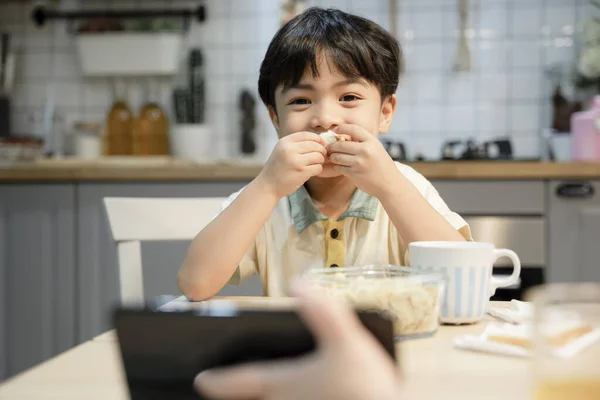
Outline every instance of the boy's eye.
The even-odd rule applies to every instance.
[[[343,95],[340,100],[344,102],[350,102],[360,99],[355,95]]]
[[[310,104],[310,100],[303,98],[297,98],[299,99],[294,99],[288,103],[291,105],[305,105]]]

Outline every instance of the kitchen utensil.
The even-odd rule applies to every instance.
[[[241,130],[241,150],[243,154],[251,154],[256,151],[255,130],[256,125],[255,114],[255,109],[256,101],[249,91],[245,90],[241,92],[239,105],[241,112],[240,128]]]
[[[410,263],[412,268],[436,271],[448,277],[448,285],[442,305],[441,318],[442,323],[457,324],[465,324],[477,322],[484,316],[490,297],[494,295],[497,288],[511,286],[518,280],[521,269],[520,259],[514,251],[506,249],[496,249],[492,243],[474,242],[439,242],[413,242],[409,244],[410,252]],[[493,263],[500,257],[507,257],[511,259],[514,267],[511,275],[506,278],[497,278],[492,276]]]
[[[445,142],[442,147],[442,160],[513,160],[513,153],[512,144],[509,138],[498,138],[479,144],[472,139],[465,141],[455,140]]]
[[[466,160],[474,160],[484,158],[484,149],[480,147],[476,144],[474,140],[470,139],[468,139],[466,145],[466,149],[463,154],[462,153],[461,159]]]
[[[8,54],[8,56],[5,67],[4,83],[3,92],[6,94],[10,95],[12,91],[14,85],[16,54],[13,52]]]
[[[10,99],[7,95],[0,92],[0,137],[6,137],[11,135],[11,104]]]
[[[395,38],[397,38],[397,32],[398,10],[398,0],[389,0],[388,3],[389,15],[388,13],[389,19],[390,28],[389,33]]]
[[[462,141],[448,141],[443,144],[442,149],[442,160],[453,160],[460,159],[461,155],[466,147]],[[463,148],[461,151],[461,147]]]
[[[281,6],[281,10],[282,12],[280,21],[280,25],[282,26],[301,13],[307,8],[307,0],[283,0]]]
[[[439,324],[440,301],[443,296],[446,284],[446,279],[442,274],[422,271],[410,268],[388,265],[372,265],[370,266],[330,268],[316,268],[307,270],[303,276],[311,285],[322,289],[349,302],[353,307],[379,311],[394,322],[394,331],[397,339],[405,339],[432,335],[437,331]]]
[[[173,92],[173,105],[176,123],[179,124],[186,124],[192,122],[192,118],[190,114],[192,107],[190,90],[186,88],[176,88]]]
[[[460,34],[459,43],[454,68],[457,71],[471,71],[471,53],[468,42],[469,24],[469,0],[460,0],[459,5],[459,12]]]
[[[0,35],[0,92],[4,92],[6,85],[6,71],[8,55],[10,54],[10,34],[6,32],[2,32]]]
[[[484,151],[484,155],[486,159],[507,160],[512,159],[513,155],[512,144],[509,138],[499,139],[488,141],[483,143]]]
[[[56,116],[55,89],[55,84],[53,79],[46,85],[46,99],[43,111],[42,124],[43,136],[45,139],[45,153],[52,156],[62,156],[62,133],[54,129],[54,121]]]
[[[406,153],[406,149],[403,143],[399,141],[395,141],[384,139],[380,140],[387,152],[394,161],[405,161],[407,158]]]
[[[189,73],[190,85],[191,107],[190,115],[192,119],[191,123],[203,123],[205,118],[204,114],[205,106],[205,81],[203,67],[203,57],[201,51],[198,49],[191,49],[189,57]]]

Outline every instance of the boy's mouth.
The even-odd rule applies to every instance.
[[[320,134],[320,135],[323,139],[327,145],[329,145],[338,141],[338,139],[339,135],[336,133],[330,130],[327,131]]]
[[[333,143],[341,141],[349,141],[352,139],[346,135],[344,135],[338,134],[330,130],[320,133],[320,135],[323,138],[327,145],[333,144]]]

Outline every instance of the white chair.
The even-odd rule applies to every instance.
[[[206,226],[219,211],[225,198],[114,198],[106,197],[104,203],[113,238],[117,245],[121,304],[126,305],[141,304],[144,300],[144,295],[141,250],[141,241],[160,241],[191,240]]]

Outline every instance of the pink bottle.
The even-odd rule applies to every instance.
[[[589,162],[600,161],[600,96],[596,95],[593,100],[589,110],[573,113],[571,117],[572,145],[572,159],[575,161],[587,161]]]

